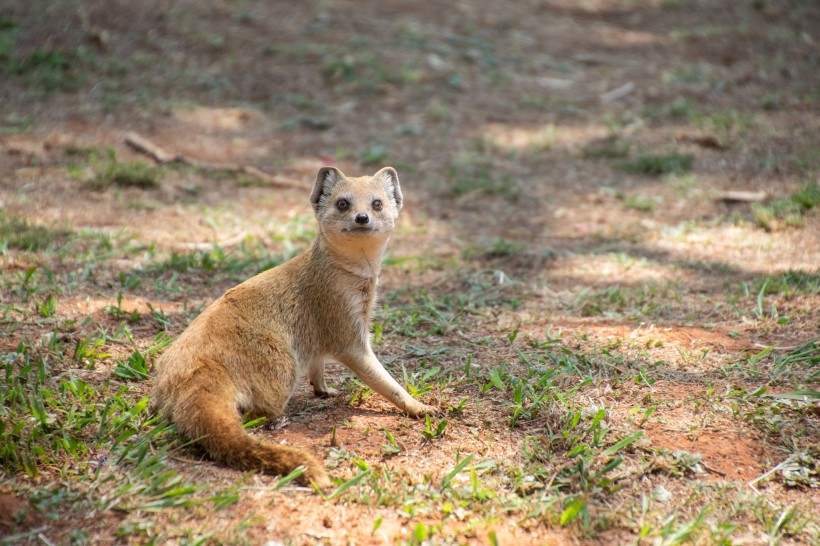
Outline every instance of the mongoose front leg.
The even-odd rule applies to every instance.
[[[325,378],[325,363],[323,357],[318,357],[311,362],[308,370],[309,380],[316,396],[324,398],[331,397],[338,395],[339,391],[326,385]]]
[[[402,386],[388,373],[375,355],[369,345],[362,354],[341,359],[342,363],[352,370],[365,384],[387,399],[401,410],[414,417],[436,413],[437,409],[431,406],[426,405],[412,398]]]

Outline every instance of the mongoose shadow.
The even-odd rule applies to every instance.
[[[281,265],[256,276],[231,289],[207,307],[165,351],[156,363],[154,399],[160,414],[174,423],[182,435],[197,442],[213,459],[233,467],[284,475],[303,464],[307,469],[299,481],[325,488],[331,484],[322,464],[309,452],[289,446],[273,445],[254,439],[243,430],[241,415],[245,412],[275,420],[285,416],[285,407],[293,395],[299,378],[307,375],[317,397],[333,395],[325,380],[325,359],[331,359],[348,367],[360,380],[410,416],[421,416],[437,410],[412,398],[383,367],[372,350],[369,337],[370,320],[375,306],[381,262],[403,200],[396,169],[387,166],[371,176],[351,178],[332,166],[319,169],[310,198],[318,223],[317,238],[305,252]]]

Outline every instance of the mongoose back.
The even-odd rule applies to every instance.
[[[307,467],[300,481],[326,488],[330,483],[322,464],[311,454],[293,447],[271,445],[251,438],[242,427],[242,412],[274,419],[282,417],[300,376],[307,375],[317,396],[335,394],[326,384],[324,376],[325,359],[331,358],[347,366],[366,384],[406,413],[416,417],[435,410],[412,398],[386,371],[370,348],[369,325],[376,298],[378,277],[385,249],[403,201],[397,172],[389,166],[370,176],[350,179],[335,167],[323,167],[318,173],[310,198],[318,223],[317,237],[309,249],[284,264],[259,274],[226,292],[201,313],[157,360],[154,397],[160,413],[176,424],[179,433],[199,443],[212,458],[230,466],[284,475],[302,464]]]

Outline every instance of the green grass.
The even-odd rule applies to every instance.
[[[25,81],[29,89],[49,93],[59,91],[67,92],[76,89],[84,80],[83,61],[76,52],[54,49],[47,47],[38,47],[26,53],[17,52],[18,40],[26,30],[16,21],[5,16],[0,16],[0,72],[4,77]]]
[[[170,508],[192,506],[205,503],[220,508],[230,504],[231,492],[212,491],[191,482],[169,466],[168,459],[180,446],[174,428],[161,423],[151,414],[147,399],[134,388],[117,380],[116,370],[106,382],[90,382],[82,379],[79,370],[58,366],[67,349],[60,341],[53,341],[47,346],[38,346],[23,338],[15,350],[2,356],[2,380],[0,384],[0,457],[7,487],[11,476],[18,476],[16,491],[29,497],[34,508],[48,518],[82,519],[82,515],[94,510],[103,511],[114,510],[122,514],[146,514]],[[39,485],[38,476],[45,474],[54,477],[56,472],[57,481]],[[167,341],[161,340],[143,353],[152,354]],[[105,336],[97,346],[109,344],[113,339]],[[28,476],[29,480],[20,480],[21,475]],[[130,533],[124,522],[123,532]]]
[[[141,161],[121,161],[117,158],[116,153],[113,149],[107,149],[102,157],[96,155],[92,156],[91,165],[95,175],[91,183],[97,190],[102,190],[114,185],[125,187],[135,187],[145,189],[152,189],[158,187],[163,175],[162,169]]]
[[[668,187],[678,196],[688,200],[698,200],[703,198],[703,191],[698,187],[702,184],[696,175],[689,173],[671,173],[663,177],[664,184]]]
[[[280,255],[272,255],[257,241],[248,240],[243,242],[236,248],[226,250],[216,245],[208,250],[193,250],[186,252],[179,252],[173,251],[169,256],[150,263],[136,273],[142,276],[153,277],[167,272],[184,273],[198,272],[227,274],[238,279],[256,274],[276,266],[300,251],[301,247],[296,247]]]
[[[743,373],[757,380],[766,380],[769,385],[787,385],[799,390],[803,390],[810,385],[816,385],[820,380],[820,344],[817,339],[811,339],[785,353],[775,351],[773,347],[768,347],[734,364],[732,369],[738,369]]]
[[[57,342],[46,348],[40,348],[23,339],[15,351],[4,356],[4,379],[2,391],[4,422],[0,430],[3,467],[8,472],[23,471],[34,478],[44,467],[61,466],[70,460],[83,462],[79,467],[65,470],[73,473],[93,469],[86,455],[103,447],[115,449],[122,446],[124,458],[135,444],[130,439],[148,427],[152,422],[147,412],[147,399],[135,399],[129,388],[113,385],[95,386],[79,378],[75,372],[53,369],[54,357],[60,357],[65,348]]]
[[[149,375],[149,359],[171,343],[172,338],[164,332],[160,332],[155,338],[151,346],[143,351],[135,348],[129,357],[125,360],[116,360],[116,365],[112,372],[113,375],[123,380],[136,381],[142,381],[148,379]]]
[[[639,156],[633,160],[620,162],[620,165],[623,170],[630,173],[657,176],[672,173],[681,173],[688,172],[691,168],[695,157],[691,154],[685,154],[672,153],[663,155],[643,155]]]
[[[0,119],[0,135],[23,133],[29,130],[33,122],[32,118],[27,116],[20,116],[12,114]]]
[[[426,337],[443,334],[456,327],[465,313],[469,312],[470,304],[469,298],[446,296],[439,300],[433,299],[425,293],[421,293],[409,304],[398,300],[399,293],[395,293],[389,296],[383,313],[385,318],[377,327],[383,329],[384,336],[400,334],[411,337]]]
[[[464,154],[456,158],[450,165],[448,172],[448,183],[451,191],[455,196],[470,195],[482,195],[499,196],[511,200],[516,199],[520,194],[520,190],[516,182],[508,176],[496,174],[489,158],[473,154]]]
[[[19,31],[19,26],[17,22],[4,16],[0,16],[0,62],[8,71],[14,47]]]
[[[811,136],[808,143],[804,145],[804,149],[798,152],[794,158],[795,167],[802,176],[809,178],[816,177],[820,170],[820,143],[815,136]]]
[[[523,254],[527,252],[527,244],[522,242],[512,241],[502,238],[493,238],[495,239],[482,240],[477,244],[466,249],[462,253],[465,259],[470,259],[483,258],[488,259],[509,257]]]
[[[812,210],[820,204],[820,183],[806,184],[789,198],[803,210]]]
[[[752,218],[757,226],[768,231],[774,231],[785,228],[802,226],[804,222],[804,216],[814,210],[820,203],[820,185],[816,183],[810,183],[803,186],[790,196],[772,200],[764,204],[754,203],[751,208]]]
[[[659,104],[649,104],[644,109],[644,115],[651,119],[661,119],[668,118],[674,120],[690,120],[698,114],[698,107],[693,101],[685,97],[678,97],[670,102]]]
[[[354,40],[353,48],[335,49],[324,52],[321,67],[321,73],[328,82],[344,82],[353,86],[356,91],[369,94],[381,91],[387,85],[401,85],[405,80],[404,73],[397,67],[393,65],[379,52],[373,50],[366,39]]]
[[[676,283],[647,283],[634,286],[613,285],[596,289],[584,288],[564,303],[568,308],[576,310],[586,316],[620,317],[634,320],[643,317],[662,317],[671,313],[680,306],[681,287]]]
[[[388,153],[386,148],[381,145],[375,145],[368,148],[362,153],[360,161],[364,165],[370,166],[373,165],[386,165],[388,158]]]
[[[610,137],[592,142],[586,145],[582,149],[582,157],[590,159],[618,159],[628,157],[632,146],[630,142],[624,140],[616,137]]]
[[[705,471],[697,454],[653,448],[641,427],[664,409],[651,395],[664,365],[639,352],[621,351],[619,344],[593,348],[549,334],[540,339],[521,337],[517,326],[484,346],[498,359],[469,357],[456,364],[454,354],[433,345],[405,347],[432,360],[404,370],[403,382],[414,396],[462,400],[448,415],[402,425],[400,420],[392,421],[378,435],[384,458],[399,458],[423,441],[429,451],[465,435],[481,406],[491,407],[495,421],[517,434],[522,461],[494,459],[493,450],[460,449],[443,471],[413,477],[399,466],[382,464],[378,456],[356,455],[354,445],[329,450],[337,487],[324,496],[328,501],[406,514],[420,543],[454,536],[446,521],[462,511],[478,518],[513,517],[525,524],[545,523],[589,539],[616,528],[665,543],[733,537],[739,516],[731,511],[736,502],[750,510],[755,498],[707,487],[690,500],[691,509],[684,512],[669,506],[661,489],[630,507],[634,519],[621,520],[612,509],[635,497],[631,487],[645,478],[674,490],[675,486],[695,480]],[[59,469],[63,490],[19,484],[16,490],[32,499],[36,510],[65,519],[89,510],[115,510],[124,515],[118,533],[132,539],[157,540],[170,530],[167,520],[197,509],[218,510],[249,499],[240,482],[216,492],[168,463],[183,447],[173,429],[155,419],[141,390],[153,356],[170,340],[163,332],[149,342],[134,343],[124,321],[119,335],[89,333],[71,345],[55,337],[44,347],[23,339],[14,352],[4,355],[2,443],[4,471],[17,475],[18,484]],[[776,478],[796,488],[817,479],[812,465],[816,458],[806,446],[812,435],[797,433],[795,417],[782,411],[787,401],[765,396],[765,391],[753,394],[729,392],[722,400],[756,427],[762,427],[770,436],[790,434],[796,440],[795,454]],[[452,328],[469,329],[487,309],[488,287],[479,283],[468,300],[419,296],[419,307],[386,311],[393,327],[389,335],[411,341],[435,328],[429,337]],[[817,347],[813,342],[783,355],[757,354],[728,373],[738,376],[754,372],[774,384],[799,384],[816,379]],[[811,536],[812,528],[800,508],[785,505],[755,506],[757,517],[767,522],[772,535]],[[624,418],[617,396],[602,395],[601,384],[617,393],[624,389],[637,404],[632,418]],[[107,380],[90,382],[81,378],[83,366],[108,374]],[[293,480],[285,476],[269,489],[272,499]],[[780,284],[802,286],[804,281],[784,277]],[[434,514],[442,525],[419,523]],[[777,523],[783,510],[790,510],[787,521]],[[719,395],[704,407],[714,408]]]
[[[49,228],[35,224],[25,218],[17,216],[10,216],[3,211],[0,215],[0,254],[5,250],[12,249],[35,252],[48,249],[66,240],[71,234],[70,230]]]
[[[541,423],[538,429],[546,432],[525,438],[524,448],[526,467],[511,469],[505,463],[470,452],[458,453],[451,469],[439,479],[426,476],[392,502],[411,499],[416,511],[426,506],[449,513],[456,505],[490,512],[500,505],[517,512],[523,510],[529,518],[548,518],[557,525],[577,527],[591,532],[605,523],[606,503],[621,489],[622,467],[631,466],[639,457],[633,446],[644,436],[641,431],[617,431],[605,407],[591,408],[579,402],[592,383],[588,379],[572,387],[579,376],[584,377],[592,371],[602,372],[607,369],[607,355],[590,357],[569,348],[555,338],[518,350],[520,364],[497,368],[467,369],[466,377],[451,369],[448,374],[438,376],[441,382],[438,388],[479,389],[474,404],[486,399],[498,404],[510,427],[530,427],[529,423]],[[368,504],[389,502],[398,482],[385,470],[379,471],[361,459],[351,457],[359,472],[355,477],[339,486],[351,491],[346,497],[348,501]],[[444,441],[452,421],[426,418],[422,430],[425,441]],[[394,434],[387,429],[385,450],[392,455],[403,451]],[[542,479],[551,481],[551,487],[535,487]],[[354,479],[359,487],[348,486]],[[492,387],[480,388],[486,382]]]
[[[717,83],[716,67],[707,63],[688,64],[689,65],[679,69],[669,69],[664,71],[661,78],[663,83],[673,88],[683,88],[692,86],[699,87],[705,87],[713,85]]]
[[[820,273],[793,270],[776,275],[764,277],[757,281],[751,289],[755,294],[762,292],[766,295],[771,295],[776,294],[784,298],[789,299],[802,295],[816,295],[820,294]]]
[[[508,308],[515,309],[520,305],[520,300],[513,294],[516,283],[503,276],[504,285],[499,286],[499,272],[492,270],[478,270],[461,274],[458,279],[463,289],[456,293],[447,293],[440,296],[420,290],[398,290],[386,295],[384,308],[376,318],[374,329],[377,339],[384,337],[403,336],[410,338],[424,338],[447,334],[462,328],[469,317],[479,314],[482,309]],[[428,356],[429,352],[413,350],[416,356]]]
[[[720,147],[727,147],[734,141],[745,136],[750,131],[758,125],[756,118],[752,114],[731,109],[717,111],[706,113],[696,113],[689,117],[700,130],[716,138]]]
[[[625,206],[630,209],[642,212],[652,212],[658,207],[658,201],[654,198],[641,194],[629,194],[617,193],[617,197],[622,200]]]

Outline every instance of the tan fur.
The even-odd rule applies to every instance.
[[[324,381],[324,365],[327,357],[347,365],[361,380],[409,415],[418,416],[435,410],[413,399],[386,371],[372,352],[369,340],[369,324],[375,301],[382,257],[403,200],[396,171],[388,166],[371,177],[349,178],[333,167],[320,169],[311,196],[319,226],[317,238],[308,250],[282,265],[262,273],[233,288],[203,311],[156,362],[155,398],[161,414],[175,423],[181,434],[199,442],[211,457],[232,466],[284,475],[300,465],[308,467],[301,482],[313,481],[322,488],[330,483],[321,463],[310,454],[292,447],[275,446],[255,440],[244,432],[240,411],[276,419],[282,417],[300,376],[307,374],[317,396],[333,394]],[[369,221],[365,226],[355,221],[357,215],[367,214]],[[337,206],[339,199],[346,199],[350,206],[342,212]],[[374,210],[373,201],[382,200],[382,211]]]

